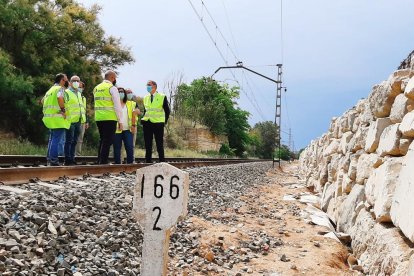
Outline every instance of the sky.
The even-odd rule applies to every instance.
[[[414,38],[412,28],[414,24],[414,0],[335,0],[283,0],[259,0],[176,0],[172,1],[160,0],[143,1],[129,0],[79,0],[86,8],[96,3],[102,7],[99,20],[107,35],[121,37],[124,45],[130,47],[136,62],[116,69],[119,73],[117,84],[132,88],[135,94],[145,96],[146,81],[152,79],[158,83],[158,90],[162,91],[165,83],[182,74],[186,83],[203,76],[211,76],[219,66],[234,65],[240,60],[247,67],[271,78],[277,79],[277,64],[283,64],[282,82],[287,91],[282,93],[282,143],[289,144],[289,131],[296,151],[304,147],[327,131],[332,117],[339,116],[356,104],[359,99],[367,97],[375,84],[387,79],[400,63],[414,48]],[[214,77],[215,80],[241,87],[239,107],[252,113],[249,119],[251,126],[260,121],[275,121],[276,84],[241,69],[219,71]],[[204,27],[196,13],[203,19]]]

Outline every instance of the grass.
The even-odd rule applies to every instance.
[[[10,139],[4,139],[4,138],[0,140],[0,155],[36,155],[45,156],[47,149],[47,145],[41,146],[35,145],[26,140]],[[201,158],[215,157],[219,157],[219,154],[215,152],[202,153],[186,149],[170,149],[166,148],[165,151],[165,156],[173,158],[176,157]],[[82,156],[97,156],[97,148],[84,145],[82,149]],[[135,157],[145,157],[145,149],[135,148]],[[153,157],[159,157],[155,149],[155,144],[154,149]]]
[[[2,139],[0,142],[0,154],[3,155],[46,155],[46,147],[41,146],[37,146],[32,144],[26,140],[21,141],[17,139],[10,140],[6,139]]]

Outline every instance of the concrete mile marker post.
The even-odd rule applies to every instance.
[[[139,169],[136,174],[136,182],[134,191],[133,214],[139,224],[140,224],[144,234],[142,249],[141,269],[140,274],[144,276],[158,276],[167,275],[168,254],[170,230],[176,223],[180,219],[186,216],[187,212],[189,183],[189,174],[166,163],[160,163]]]

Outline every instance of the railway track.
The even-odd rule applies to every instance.
[[[143,163],[144,158],[136,158],[136,164],[121,164],[99,165],[93,165],[97,158],[92,156],[78,157],[77,162],[83,165],[69,166],[49,167],[45,166],[46,161],[44,156],[4,155],[0,157],[0,184],[7,185],[11,185],[27,183],[35,181],[51,181],[63,178],[76,178],[84,176],[99,176],[107,174],[132,173],[138,169],[152,164]],[[167,158],[166,161],[170,164],[178,168],[184,168],[233,164],[251,162],[261,162],[269,160],[247,159],[230,159],[196,158]]]

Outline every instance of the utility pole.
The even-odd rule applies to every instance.
[[[273,82],[277,84],[276,103],[275,122],[274,122],[276,129],[279,127],[278,132],[277,130],[275,140],[276,144],[276,149],[278,153],[277,160],[276,161],[275,157],[273,153],[273,163],[278,162],[280,168],[281,164],[280,153],[279,154],[281,144],[281,94],[282,88],[284,88],[286,92],[286,88],[287,87],[282,87],[282,64],[277,64],[278,70],[277,80],[275,80],[248,68],[243,66],[243,63],[239,61],[236,64],[236,66],[228,66],[220,67],[215,71],[211,77],[212,78],[216,73],[222,69],[236,69],[234,68],[244,69],[262,77]]]
[[[277,64],[278,69],[277,82],[276,104],[275,118],[275,122],[274,122],[276,129],[277,127],[279,128],[277,132],[276,139],[276,145],[277,161],[273,156],[273,163],[278,162],[280,168],[281,157],[280,159],[281,141],[281,131],[282,133],[281,124],[281,112],[282,114],[281,107],[282,107],[281,103],[282,83],[282,64]],[[286,87],[285,90],[286,92]]]
[[[291,128],[289,128],[289,135],[288,133],[289,137],[288,139],[289,150],[292,151],[292,139]]]

